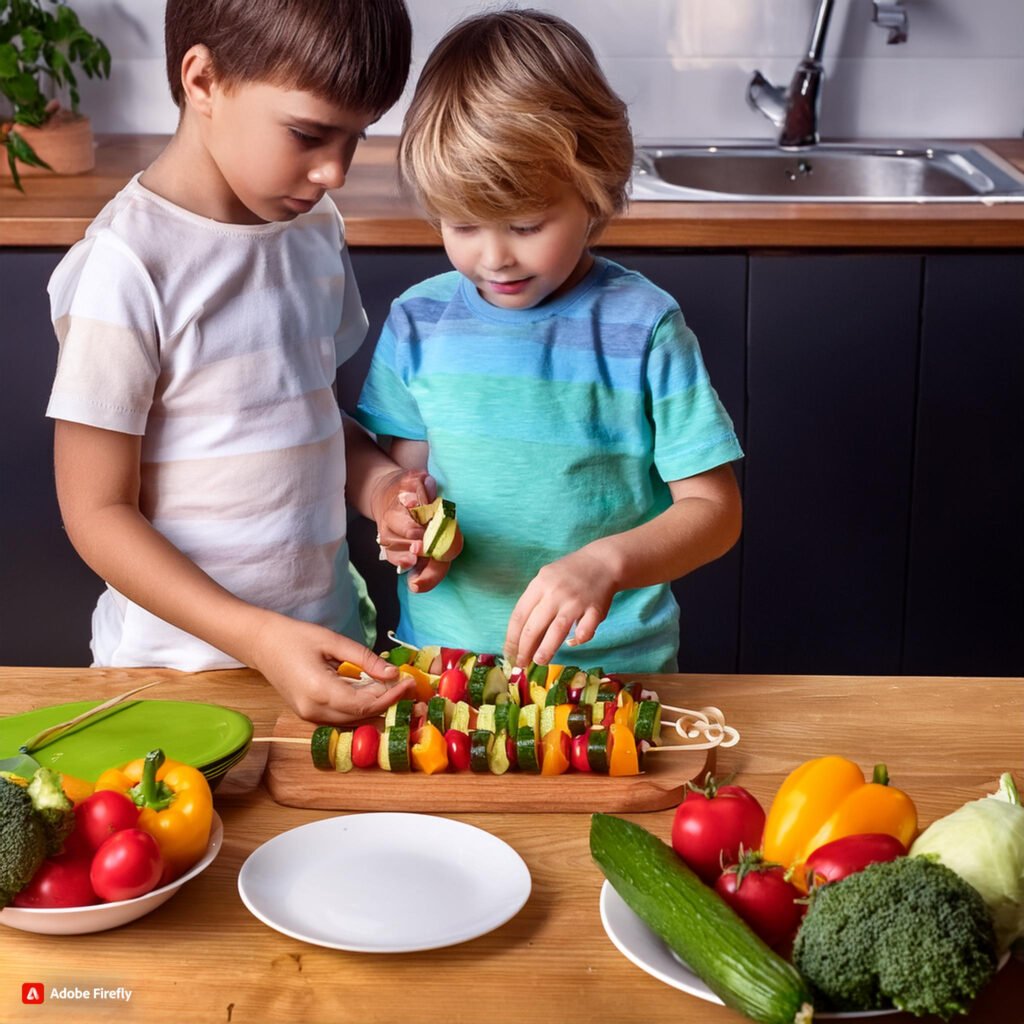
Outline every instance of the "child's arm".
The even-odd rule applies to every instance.
[[[462,551],[463,539],[459,530],[443,560],[421,558],[424,527],[415,522],[404,508],[434,499],[437,485],[427,473],[429,448],[427,442],[400,438],[391,438],[389,450],[390,459],[384,457],[393,474],[395,463],[405,471],[401,479],[406,487],[391,492],[387,490],[388,479],[385,475],[370,509],[370,514],[377,524],[381,548],[390,562],[401,568],[417,568],[409,577],[408,586],[414,593],[424,593],[436,586],[447,573],[450,563]],[[409,492],[409,482],[421,483],[423,490],[414,490],[415,497],[402,500]],[[369,441],[368,435],[353,421],[350,429],[359,432]],[[369,443],[378,456],[383,454],[377,446]],[[364,442],[360,440],[357,445],[361,451]]]
[[[247,604],[220,586],[151,526],[139,510],[141,437],[59,420],[55,424],[55,464],[58,498],[66,530],[78,553],[96,573],[135,603],[263,673],[301,717],[327,723],[341,723],[375,715],[405,694],[410,685],[377,683],[355,688],[337,676],[330,662],[349,660],[381,680],[396,680],[398,671],[360,644],[328,629]]]
[[[672,581],[725,554],[736,542],[740,533],[742,516],[740,495],[731,465],[726,464],[685,479],[668,482],[674,503],[661,514],[641,526],[591,542],[579,550],[541,568],[513,609],[506,636],[505,653],[518,664],[549,662],[572,630],[571,646],[588,642],[604,619],[616,592]]]

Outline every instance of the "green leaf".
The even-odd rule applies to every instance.
[[[0,79],[6,79],[12,77],[17,73],[19,65],[18,56],[18,52],[12,43],[4,43],[0,45]]]
[[[37,156],[31,146],[13,129],[8,132],[6,141],[9,155],[13,153],[16,159],[26,164],[46,169],[51,169],[47,163]]]
[[[42,93],[36,80],[31,74],[20,73],[6,80],[4,91],[16,105],[32,106],[39,105],[45,107],[46,100]]]

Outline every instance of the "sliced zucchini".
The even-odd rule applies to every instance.
[[[446,730],[445,720],[446,714],[446,698],[439,695],[432,696],[427,704],[427,721],[436,728],[443,734]]]
[[[311,756],[314,766],[318,769],[332,769],[334,765],[334,754],[338,741],[338,730],[331,726],[318,726],[313,732],[310,743]]]
[[[410,753],[409,748],[410,730],[408,725],[397,725],[385,731],[385,742],[380,745],[388,748],[388,758],[390,771],[410,771]]]
[[[602,726],[594,725],[588,734],[587,747],[587,759],[592,772],[607,774],[609,769],[610,741],[611,737],[609,730]]]
[[[501,775],[508,771],[510,767],[506,743],[508,737],[506,732],[500,731],[493,736],[493,741],[489,743],[487,751],[488,767],[492,774]]]
[[[488,669],[481,696],[481,703],[490,704],[496,703],[499,697],[504,696],[507,700],[508,692],[508,679],[503,670],[496,665]]]
[[[479,729],[470,732],[470,767],[472,771],[479,773],[486,773],[490,772],[489,763],[489,749],[494,741],[494,733]]]
[[[661,705],[658,701],[642,701],[636,705],[633,732],[637,742],[644,741],[657,746],[660,742]]]
[[[402,699],[391,705],[387,709],[385,713],[385,729],[400,725],[408,727],[411,723],[414,701],[410,699]]]
[[[347,730],[340,732],[334,756],[334,766],[336,771],[344,773],[352,770],[354,768],[351,755],[353,736],[353,730]]]
[[[506,731],[510,737],[516,738],[520,710],[518,705],[509,702],[496,705],[495,722],[495,732]]]
[[[526,727],[531,729],[536,736],[539,730],[540,724],[539,720],[541,708],[535,704],[527,704],[520,708],[518,718],[518,730]]]
[[[540,761],[538,755],[538,748],[534,728],[520,724],[516,740],[517,763],[520,770],[529,773],[538,773],[540,769]]]
[[[391,771],[389,756],[390,748],[390,737],[391,729],[386,727],[379,740],[377,753],[378,759],[378,766],[385,771]]]
[[[597,701],[597,696],[600,685],[600,678],[594,676],[588,675],[586,683],[581,693],[580,700],[581,704],[593,704]]]
[[[567,723],[570,735],[574,737],[583,734],[590,726],[592,720],[588,705],[581,704],[573,707],[568,716]]]
[[[542,740],[551,730],[555,728],[555,714],[556,710],[555,706],[548,705],[543,707],[540,712],[539,733]]]
[[[484,705],[479,708],[478,713],[476,727],[476,731],[484,731],[492,733],[496,732],[496,709],[494,705]]]
[[[426,673],[430,673],[432,664],[440,654],[441,650],[439,646],[431,646],[422,647],[412,660],[415,667]]]
[[[472,706],[479,707],[484,703],[484,695],[488,677],[493,667],[482,665],[476,663],[469,677],[468,689],[469,701]]]

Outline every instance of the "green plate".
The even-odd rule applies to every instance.
[[[250,743],[253,730],[252,722],[242,713],[216,705],[178,701],[138,700],[120,704],[84,722],[33,751],[32,755],[39,763],[90,781],[95,781],[104,770],[142,756],[159,746],[168,758],[192,765],[200,769],[217,769],[241,756]],[[100,700],[51,706],[0,720],[0,758],[15,755],[20,745],[47,728],[72,718],[98,705]]]

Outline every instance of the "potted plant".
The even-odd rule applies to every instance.
[[[49,170],[67,175],[91,170],[95,162],[90,120],[78,113],[79,96],[74,69],[79,67],[88,78],[110,76],[110,55],[106,46],[82,27],[75,12],[62,0],[0,0],[0,94],[8,101],[11,111],[0,125],[0,140],[6,150],[6,167],[17,188],[22,189],[20,174]],[[69,97],[70,109],[62,108],[59,98],[52,98],[45,93],[43,85]]]

